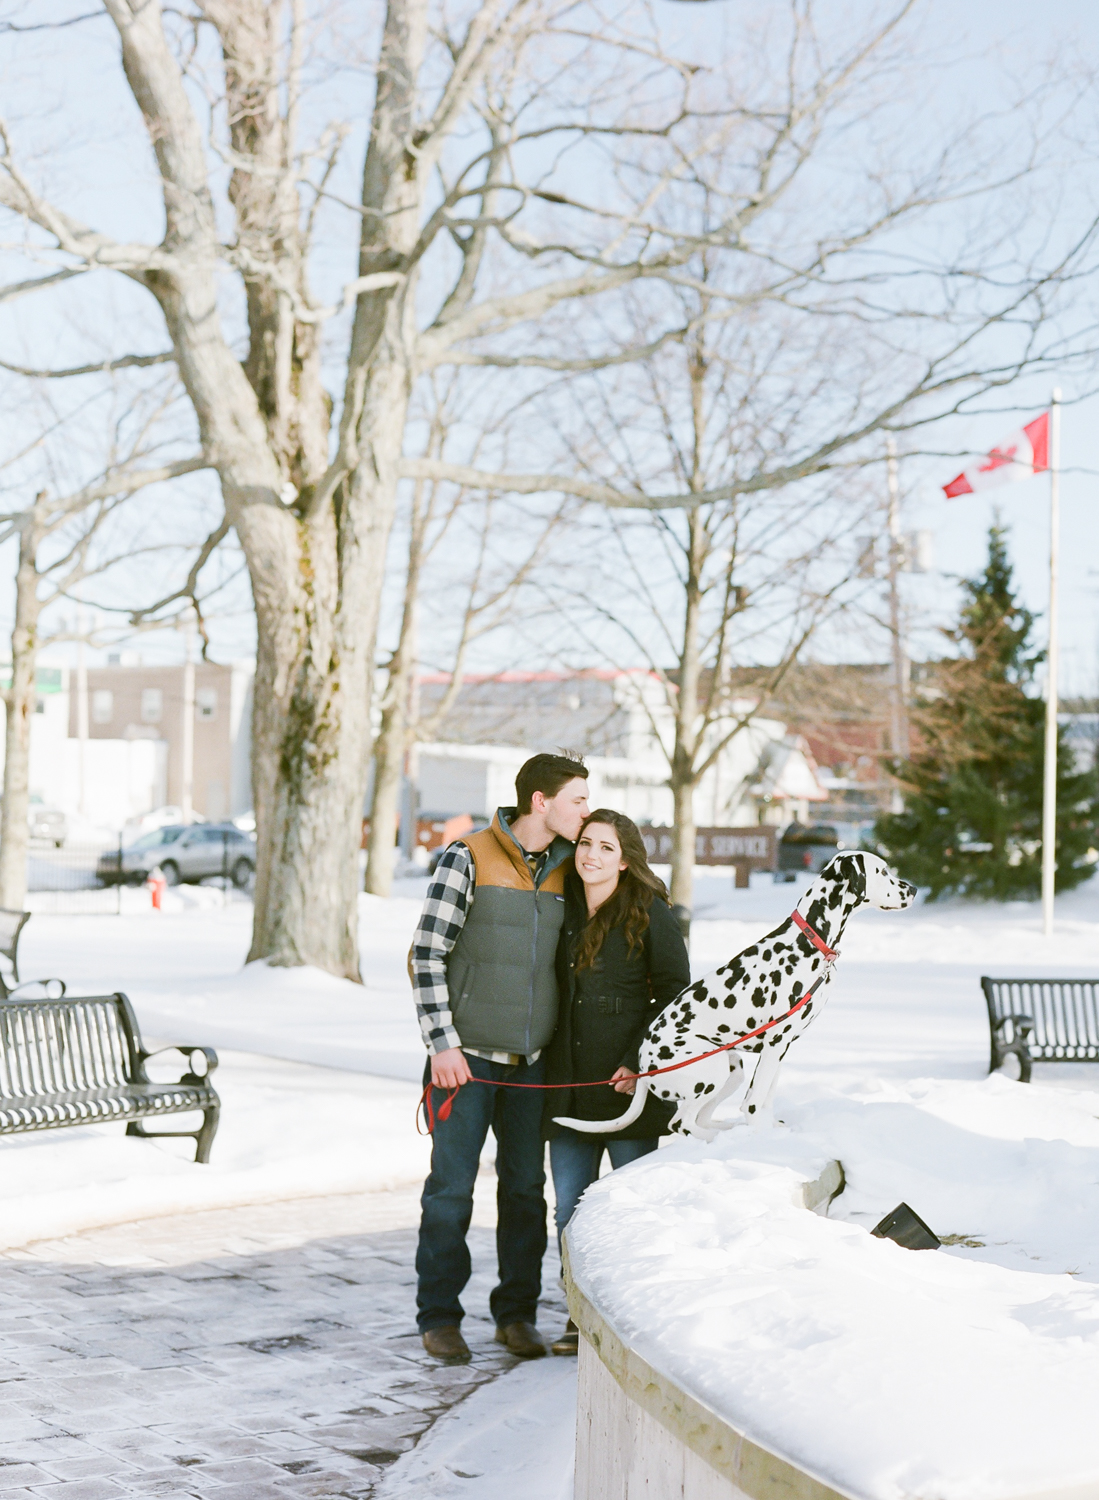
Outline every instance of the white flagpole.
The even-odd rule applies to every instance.
[[[1056,846],[1056,790],[1058,703],[1058,611],[1059,513],[1060,411],[1061,391],[1057,387],[1052,394],[1049,437],[1050,487],[1050,571],[1046,709],[1045,730],[1042,840],[1042,903],[1044,936],[1051,937],[1053,929]]]

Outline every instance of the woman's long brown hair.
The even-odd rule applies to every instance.
[[[609,931],[618,926],[624,927],[629,954],[641,948],[649,922],[649,913],[654,896],[667,902],[668,894],[665,885],[650,869],[644,844],[637,826],[625,815],[609,809],[599,809],[590,813],[581,826],[578,842],[590,825],[601,824],[613,828],[619,840],[626,869],[621,871],[616,889],[589,919],[582,931],[575,958],[576,970],[592,966]]]

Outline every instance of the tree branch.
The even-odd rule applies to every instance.
[[[212,554],[230,530],[230,523],[226,518],[219,525],[205,540],[183,586],[152,605],[130,612],[130,624],[137,627],[170,604],[184,598],[189,599],[197,611],[198,603],[195,597],[199,575]]]
[[[57,370],[37,369],[16,365],[0,360],[0,369],[29,378],[59,379],[98,373],[109,373],[120,369],[132,367],[139,368],[174,362],[176,357],[174,351],[167,351],[153,355],[130,355],[97,363]]]
[[[161,250],[147,245],[120,243],[73,218],[49,203],[34,191],[15,163],[6,125],[0,120],[0,204],[32,222],[53,236],[60,248],[85,263],[81,269],[100,266],[134,274],[168,266],[170,260]],[[80,274],[76,269],[69,274]]]
[[[130,471],[122,470],[70,496],[70,508],[75,509],[98,500],[135,492],[149,485],[214,467],[210,460],[201,455],[150,468]]]
[[[84,274],[87,268],[82,266],[73,268],[64,268],[43,277],[27,280],[0,288],[0,302],[7,301],[45,287]]]

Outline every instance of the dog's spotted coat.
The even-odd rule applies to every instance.
[[[787,1051],[822,1007],[828,979],[825,956],[791,918],[684,992],[653,1021],[640,1047],[640,1072],[663,1067],[724,1045],[787,1013],[820,977],[821,986],[797,1014],[741,1046],[661,1076],[639,1079],[631,1108],[614,1123],[561,1118],[556,1122],[580,1132],[610,1134],[627,1126],[639,1117],[649,1092],[679,1105],[669,1128],[708,1140],[735,1122],[713,1122],[714,1108],[739,1086],[744,1069],[742,1052],[759,1055],[741,1110],[753,1124],[768,1120],[780,1064]],[[884,861],[868,852],[849,852],[833,857],[803,894],[796,909],[828,947],[835,949],[850,913],[866,904],[885,910],[902,910],[915,900],[916,888],[892,875]]]

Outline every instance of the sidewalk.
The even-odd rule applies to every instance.
[[[442,1368],[426,1356],[415,1330],[413,1259],[418,1191],[403,1190],[198,1212],[95,1230],[0,1255],[0,1372],[5,1398],[0,1414],[0,1500],[116,1500],[123,1496],[191,1496],[203,1500],[366,1499],[386,1468],[462,1397],[518,1364],[493,1343],[487,1304],[494,1263],[491,1193],[495,1180],[486,1179],[470,1237],[474,1266],[464,1329],[475,1358],[466,1367]],[[565,1318],[553,1255],[546,1257],[547,1329]]]

